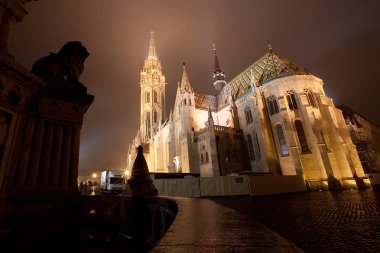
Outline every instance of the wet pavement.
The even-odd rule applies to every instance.
[[[362,190],[349,190],[333,192],[326,191],[318,192],[309,192],[264,196],[238,196],[199,198],[179,198],[172,197],[178,204],[178,212],[176,218],[164,236],[150,252],[158,253],[215,252],[327,252],[380,252],[380,187],[372,189]],[[133,250],[124,248],[125,252],[141,252]]]
[[[226,197],[208,198],[216,203],[232,209],[239,213],[239,215],[245,215],[248,220],[255,220],[259,222],[282,236],[306,252],[380,252],[380,188],[359,191],[355,190],[350,190],[335,192],[311,192],[268,196],[242,197]],[[249,251],[238,251],[241,252],[251,252]]]
[[[194,198],[173,198],[177,201],[179,209],[176,218],[165,235],[151,251],[156,253],[159,252],[172,253],[176,252],[181,253],[205,252],[209,253],[216,252],[220,253],[237,252],[303,252],[280,236],[248,216],[219,204],[210,199]]]

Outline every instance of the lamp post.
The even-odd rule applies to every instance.
[[[92,185],[90,189],[91,191],[91,195],[95,195],[95,190],[98,184],[97,179],[98,176],[97,173],[92,173]]]

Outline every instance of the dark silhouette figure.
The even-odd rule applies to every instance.
[[[359,178],[355,172],[353,175],[353,177],[356,183],[357,187],[359,190],[368,188],[365,184],[362,178]]]
[[[32,72],[38,75],[42,78],[48,81],[54,78],[60,78],[65,80],[71,83],[75,83],[79,82],[79,77],[82,73],[84,69],[84,63],[85,59],[89,56],[87,49],[78,41],[70,41],[65,44],[58,53],[50,53],[50,55],[42,58],[38,60],[34,63],[32,68]]]
[[[328,180],[328,187],[330,191],[342,190],[342,187],[339,180],[337,180],[334,176],[330,174],[328,177],[327,182]]]
[[[158,195],[158,191],[153,184],[153,183],[149,175],[149,172],[147,164],[145,158],[143,154],[143,147],[140,145],[138,148],[138,153],[133,165],[131,178],[127,181],[130,186],[131,192],[133,196],[141,196]]]

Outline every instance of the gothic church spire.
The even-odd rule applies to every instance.
[[[154,60],[158,59],[155,46],[154,33],[152,30],[150,33],[150,35],[149,50],[147,59],[154,59]]]
[[[213,44],[214,57],[215,63],[213,74],[214,86],[217,92],[219,93],[223,88],[226,85],[225,76],[224,70],[221,68],[217,54],[215,44]]]
[[[150,31],[150,37],[148,55],[144,61],[144,65],[140,73],[140,83],[141,91],[140,102],[141,106],[140,119],[140,130],[143,143],[147,143],[160,126],[160,125],[165,117],[165,77],[162,71],[161,64],[157,56],[156,48],[155,47],[154,32]]]

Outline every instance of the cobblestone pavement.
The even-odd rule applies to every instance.
[[[307,252],[380,252],[380,188],[359,191],[355,190],[350,190],[335,192],[311,192],[268,196],[242,197],[221,197],[209,198],[214,201],[225,206],[229,207],[258,221],[290,241],[300,248]]]
[[[177,216],[165,235],[149,253],[251,253],[298,253],[303,252],[291,243],[250,217],[207,199],[201,198],[179,198],[173,198],[177,201],[179,210]]]

